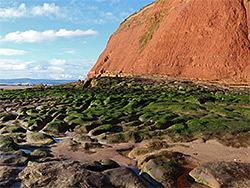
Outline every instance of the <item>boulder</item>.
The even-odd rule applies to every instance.
[[[221,162],[209,163],[199,166],[192,170],[189,174],[197,183],[200,183],[214,188],[227,187],[250,187],[250,163],[225,162]]]
[[[162,186],[167,187],[172,187],[176,186],[177,179],[183,172],[184,174],[184,168],[183,168],[178,164],[171,161],[165,161],[155,158],[157,159],[150,159],[143,167],[141,171],[141,175],[149,182],[151,182],[151,184],[155,185],[155,182],[157,182],[161,184]],[[149,175],[144,175],[147,174]]]
[[[183,154],[179,152],[173,152],[164,150],[162,151],[158,151],[153,153],[149,153],[141,157],[138,161],[138,167],[141,168],[150,160],[153,159],[158,159],[164,161],[171,161],[177,164],[183,165],[187,164],[186,160],[187,159],[185,158],[189,156]]]

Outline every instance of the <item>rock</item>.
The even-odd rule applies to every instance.
[[[55,143],[54,139],[50,136],[46,134],[39,132],[29,132],[31,133],[27,133],[27,142],[37,144],[47,145]]]
[[[146,144],[146,147],[139,148],[135,148],[129,153],[128,157],[132,158],[136,158],[143,155],[150,153],[151,153],[157,150],[158,152],[161,149],[166,149],[168,146],[167,142],[159,140],[152,140]]]
[[[99,143],[95,143],[87,141],[79,142],[69,139],[66,139],[61,142],[65,144],[68,146],[69,150],[76,151],[85,151],[96,148],[99,148],[108,147]]]
[[[6,166],[4,165],[15,166],[26,166],[28,162],[29,158],[23,151],[18,151],[14,152],[0,152],[0,166]]]
[[[107,170],[103,173],[106,177],[108,177],[112,185],[117,187],[134,188],[147,188],[147,187],[140,179],[133,170],[125,167],[122,167],[118,168]]]
[[[7,136],[4,136],[0,135],[0,151],[5,152],[13,151],[17,150],[18,146],[11,137]]]
[[[1,113],[0,116],[0,120],[4,122],[10,121],[11,120],[15,120],[17,116],[17,114],[9,112],[5,113]]]
[[[153,150],[149,148],[134,148],[128,155],[129,158],[136,158],[143,155],[153,152]]]
[[[196,182],[215,188],[226,187],[250,187],[250,163],[225,162],[218,162],[214,163],[208,163],[204,165],[199,166],[192,170],[189,174]]]
[[[101,123],[97,121],[98,122],[89,122],[85,123],[85,122],[81,124],[77,124],[73,121],[69,123],[69,126],[73,128],[71,129],[75,130],[73,131],[80,134],[85,133],[87,133],[93,129],[94,129],[99,126],[101,125]]]
[[[7,125],[0,130],[0,134],[11,133],[26,133],[26,130],[23,128],[19,126],[11,125]]]
[[[122,131],[122,127],[120,126],[109,124],[104,124],[106,125],[102,125],[90,131],[89,134],[91,136],[95,136],[100,135],[100,134],[109,132],[114,133],[120,132]]]
[[[158,140],[154,140],[150,141],[150,142],[146,144],[146,147],[151,149],[156,150],[164,149],[168,148],[168,145],[166,141]]]
[[[184,174],[184,168],[183,168],[178,164],[171,161],[164,161],[160,159],[150,159],[143,167],[141,171],[141,173],[146,173],[155,180],[161,184],[165,187],[172,187],[176,186],[177,179],[183,172]],[[151,182],[151,179],[146,179],[150,182]],[[146,177],[145,174],[144,177]]]
[[[120,167],[120,165],[116,163],[116,162],[109,159],[104,159],[100,161],[94,161],[85,163],[85,168],[92,171],[96,171],[99,172],[104,171],[108,169],[116,168]]]
[[[35,118],[37,119],[32,119],[27,121],[26,119],[22,120],[19,120],[19,121],[23,126],[31,131],[39,131],[43,126],[43,122],[41,118]]]
[[[184,165],[187,163],[185,157],[187,157],[187,156],[183,154],[178,152],[174,152],[168,151],[164,150],[166,151],[159,151],[152,153],[147,154],[141,157],[138,161],[138,167],[141,168],[150,160],[153,159],[159,159],[163,161],[171,161],[177,164]]]
[[[51,155],[49,151],[45,149],[35,149],[34,151],[30,153],[31,157],[35,159],[40,158],[49,157],[53,157],[53,155]]]
[[[89,136],[83,135],[77,135],[72,139],[75,141],[92,141],[92,140]]]
[[[144,188],[145,186],[136,174],[129,169],[125,168],[118,168],[107,170],[103,172],[90,170],[85,168],[89,166],[88,164],[75,161],[50,161],[52,162],[37,163],[33,162],[29,162],[27,167],[19,174],[19,178],[22,180],[22,184],[27,187],[127,187],[129,188],[140,187]]]
[[[43,130],[45,132],[58,134],[56,133],[65,133],[68,129],[69,128],[67,124],[63,121],[58,120],[54,121],[53,121],[49,123],[45,126]]]
[[[18,175],[21,170],[20,168],[8,166],[0,166],[0,187],[9,187],[15,182],[17,177],[18,177]]]

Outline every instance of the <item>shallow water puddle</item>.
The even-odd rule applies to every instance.
[[[21,186],[21,182],[14,182],[16,183],[12,184],[13,185],[9,187],[11,188],[20,188]]]
[[[19,149],[19,151],[22,151],[26,153],[27,154],[33,153],[32,152],[32,150],[24,149]]]
[[[13,123],[9,122],[3,122],[4,124],[13,125],[15,125]]]
[[[132,169],[138,176],[146,185],[148,188],[155,188],[145,182],[145,180],[138,174],[140,174],[140,170],[136,168],[133,166],[127,166],[119,164],[121,167],[124,167]]]

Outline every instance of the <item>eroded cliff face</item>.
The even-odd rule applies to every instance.
[[[248,3],[244,0],[159,0],[139,10],[141,11],[132,15],[123,22],[115,33],[111,36],[106,48],[99,58],[97,62],[88,75],[90,77],[106,73],[129,73],[159,75],[166,75],[175,77],[206,80],[209,81],[222,81],[226,83],[246,83],[250,81],[250,2]]]

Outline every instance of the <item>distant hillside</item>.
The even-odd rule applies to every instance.
[[[76,81],[74,80],[57,80],[41,79],[33,79],[25,78],[21,78],[19,79],[0,79],[0,84],[13,85],[36,85],[40,83],[46,84],[48,85],[66,84],[65,83]]]
[[[236,84],[249,83],[250,77],[250,4],[249,0],[156,0],[156,2],[149,5],[127,18],[110,38],[106,48],[94,66],[88,74],[88,77],[100,76],[100,75],[124,73],[155,75],[165,75],[174,77],[225,83],[226,84]]]

